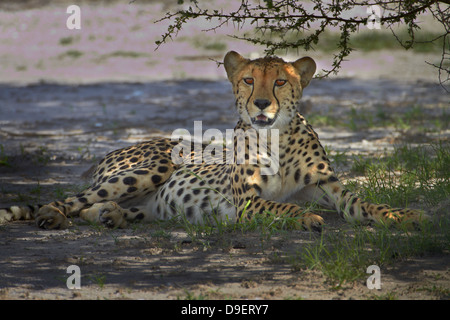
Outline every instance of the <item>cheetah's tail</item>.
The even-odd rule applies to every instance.
[[[3,224],[7,222],[19,220],[32,220],[37,212],[42,205],[28,205],[26,206],[12,206],[8,208],[0,208],[0,224]]]

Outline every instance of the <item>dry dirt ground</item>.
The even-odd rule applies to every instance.
[[[154,53],[151,45],[164,26],[156,25],[147,33],[148,14],[162,11],[158,3],[157,10],[149,5],[131,7],[121,4],[102,7],[85,7],[84,32],[75,34],[58,25],[67,17],[64,6],[31,8],[26,10],[0,11],[1,38],[0,117],[0,206],[45,202],[71,195],[89,184],[82,174],[108,151],[160,135],[168,135],[176,128],[192,129],[194,120],[203,120],[203,128],[233,129],[235,118],[231,91],[222,71],[204,56],[222,57],[224,52],[237,44],[230,39],[223,51],[205,53],[193,42],[182,39]],[[393,291],[397,299],[441,299],[449,296],[436,293],[435,288],[450,289],[449,255],[429,256],[399,262],[382,270],[382,290],[369,290],[364,280],[346,284],[338,290],[332,288],[320,271],[295,269],[284,257],[293,255],[320,235],[304,231],[289,231],[267,237],[259,232],[227,232],[196,239],[180,228],[163,228],[159,225],[136,225],[124,230],[108,230],[75,220],[71,228],[60,231],[39,230],[32,221],[20,221],[0,226],[0,299],[330,299],[363,299],[388,298]],[[439,113],[448,100],[436,81],[436,75],[422,61],[439,57],[383,52],[378,54],[356,55],[354,65],[348,65],[342,73],[350,77],[316,81],[305,92],[305,111],[328,110],[340,118],[343,109],[352,107],[367,113],[383,105],[409,106],[415,104],[427,106],[430,113]],[[324,144],[335,150],[356,153],[366,153],[391,150],[395,141],[402,140],[401,131],[371,128],[360,132],[329,127],[317,130]],[[81,289],[67,289],[67,267],[79,265],[81,273]],[[331,213],[323,213],[329,230],[343,226],[344,222]],[[192,27],[192,35],[200,34],[201,27]],[[252,49],[243,45],[242,52],[250,54]],[[448,140],[448,132],[441,132],[440,137]],[[324,64],[331,60],[318,54]],[[437,138],[420,136],[415,138],[424,140]]]

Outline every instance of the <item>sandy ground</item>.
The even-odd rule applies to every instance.
[[[0,147],[0,158],[6,165],[0,166],[0,206],[51,201],[75,192],[88,184],[82,174],[108,151],[160,135],[169,135],[176,128],[193,129],[193,121],[202,120],[203,128],[232,129],[237,118],[233,110],[233,96],[222,69],[208,58],[221,60],[226,50],[233,49],[248,55],[257,55],[261,50],[234,41],[221,34],[201,34],[202,26],[190,26],[173,42],[154,51],[154,42],[167,25],[152,22],[166,8],[160,3],[132,6],[121,3],[109,6],[82,6],[83,22],[81,31],[67,30],[65,6],[32,7],[28,10],[0,11]],[[371,299],[395,293],[398,299],[448,299],[430,288],[450,288],[449,255],[444,255],[411,259],[382,269],[382,290],[369,290],[364,281],[348,284],[339,290],[332,290],[321,272],[296,269],[278,256],[288,256],[319,235],[302,231],[292,231],[264,239],[257,232],[224,234],[193,241],[184,230],[162,230],[156,225],[140,225],[124,230],[106,230],[74,221],[70,230],[48,231],[37,229],[32,221],[21,221],[0,226],[0,299],[348,299]],[[317,112],[343,117],[352,107],[362,112],[395,106],[407,110],[411,105],[420,104],[437,117],[448,107],[448,97],[437,83],[436,71],[423,61],[437,62],[440,55],[421,55],[399,52],[356,53],[351,61],[345,64],[339,78],[314,81],[305,93],[303,106],[306,113]],[[419,142],[449,138],[449,132],[445,131],[427,136],[406,137],[394,129],[368,129],[360,132],[326,127],[317,129],[323,143],[333,150],[369,154],[391,150],[395,144],[415,139]],[[69,290],[66,285],[69,265],[79,265],[81,272],[81,290]],[[214,44],[216,38],[226,45],[219,50],[200,48],[198,38]],[[330,229],[345,225],[333,214],[327,212],[324,217]],[[328,55],[316,53],[319,68],[327,68],[331,61]]]

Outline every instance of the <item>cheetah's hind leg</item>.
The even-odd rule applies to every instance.
[[[104,225],[109,228],[127,228],[127,221],[137,221],[142,220],[145,216],[142,209],[138,207],[124,208],[120,206],[120,205],[113,201],[109,201],[101,203],[97,203],[88,208],[81,210],[80,215],[81,218],[87,221],[100,223]]]
[[[41,228],[48,229],[65,229],[69,227],[69,222],[66,216],[61,210],[52,204],[48,204],[41,207],[36,215],[35,220],[36,225]]]

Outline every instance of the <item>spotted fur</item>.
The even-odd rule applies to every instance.
[[[270,212],[277,215],[289,215],[296,218],[299,228],[320,230],[323,223],[322,217],[306,210],[297,204],[301,200],[314,201],[327,208],[331,208],[348,221],[407,221],[418,222],[428,217],[421,211],[409,209],[394,209],[386,205],[368,203],[344,188],[335,173],[316,133],[297,109],[303,90],[309,83],[316,70],[316,63],[310,58],[306,57],[290,63],[276,57],[269,57],[253,60],[246,59],[232,50],[225,56],[224,65],[236,99],[236,107],[240,116],[230,150],[224,150],[218,157],[224,160],[228,152],[233,152],[234,162],[217,164],[204,158],[198,163],[199,152],[193,147],[191,152],[179,154],[187,160],[179,165],[173,161],[172,154],[179,142],[164,138],[156,139],[111,152],[99,163],[94,173],[91,186],[77,195],[42,206],[14,207],[0,210],[0,222],[34,217],[38,226],[46,229],[65,228],[69,226],[67,217],[79,216],[85,220],[98,221],[109,227],[126,227],[128,221],[167,219],[183,215],[193,223],[211,223],[222,220],[237,222]],[[261,129],[267,129],[266,154],[257,152],[261,146]],[[278,132],[278,149],[270,138]],[[275,168],[265,160],[274,154]],[[200,152],[209,146],[203,145]]]

